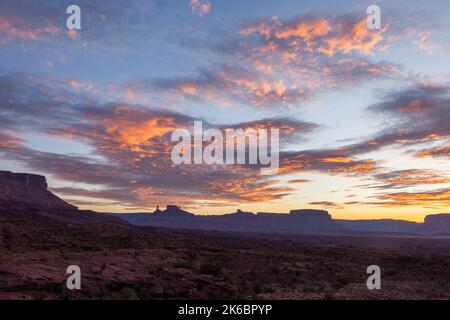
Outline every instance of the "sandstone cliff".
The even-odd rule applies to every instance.
[[[53,209],[62,210],[76,210],[78,208],[64,201],[49,191],[48,192],[46,178],[43,176],[31,174],[19,173],[14,173],[6,171],[0,171],[0,206],[8,208],[13,208],[32,207]]]

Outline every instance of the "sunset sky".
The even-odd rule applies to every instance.
[[[1,0],[0,5],[0,170],[44,174],[53,193],[82,208],[108,212],[140,212],[175,203],[197,214],[229,213],[239,208],[246,211],[285,212],[298,208],[326,209],[336,218],[356,219],[395,218],[421,221],[426,214],[450,212],[450,1],[350,1],[172,0],[61,1]],[[174,165],[170,158],[172,130],[192,127],[194,120],[202,120],[207,128],[280,128],[280,171],[277,175],[263,176],[255,165]],[[81,7],[82,31],[66,30],[66,7],[76,3]],[[372,4],[381,6],[382,30],[367,30],[365,9]]]

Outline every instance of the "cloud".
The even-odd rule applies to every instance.
[[[122,203],[129,208],[146,208],[175,201],[189,207],[221,203],[227,205],[242,203],[263,202],[281,199],[296,191],[292,184],[308,182],[306,180],[293,180],[287,184],[275,179],[268,179],[259,175],[259,166],[223,166],[217,165],[173,166],[170,157],[171,148],[170,135],[175,128],[192,128],[194,120],[203,120],[176,112],[159,110],[140,105],[131,105],[124,103],[101,103],[85,92],[77,92],[86,85],[28,75],[12,75],[0,72],[0,121],[2,125],[0,149],[6,159],[23,162],[32,171],[44,172],[65,181],[91,184],[93,189],[61,188],[54,191],[69,197],[87,197],[94,202],[105,201]],[[388,94],[377,104],[372,105],[369,109],[374,112],[394,118],[383,134],[362,142],[337,148],[293,151],[281,151],[280,156],[280,175],[314,172],[352,177],[371,177],[376,182],[367,187],[382,189],[411,187],[419,185],[448,183],[448,178],[436,171],[420,169],[402,170],[388,172],[373,159],[360,157],[364,154],[392,144],[422,144],[432,136],[448,136],[448,128],[440,124],[447,114],[447,88],[419,86]],[[24,141],[17,138],[23,130],[39,132],[84,142],[92,147],[98,159],[90,156],[65,155],[34,150],[24,146]],[[224,130],[231,128],[277,128],[284,143],[301,139],[319,128],[316,124],[294,119],[280,118],[267,118],[261,120],[217,125],[204,120],[204,129],[212,127]],[[418,205],[437,206],[442,198],[441,193],[418,193],[416,203],[411,193],[388,193],[374,196],[378,201],[364,203],[371,205]]]
[[[168,79],[159,79],[146,82],[132,84],[138,90],[144,91],[148,89],[158,90],[167,93],[168,98],[175,98],[197,102],[213,102],[223,106],[238,107],[238,106],[249,105],[257,107],[275,107],[279,105],[291,105],[306,100],[310,97],[310,93],[305,89],[294,87],[289,87],[278,77],[269,77],[258,72],[252,68],[230,64],[224,64],[201,70],[196,76]]]
[[[298,140],[300,138],[305,138],[306,136],[319,128],[319,125],[309,122],[304,121],[285,118],[266,118],[264,119],[246,122],[243,122],[229,126],[230,125],[223,125],[219,127],[223,130],[240,128],[244,130],[251,129],[257,130],[262,129],[268,129],[279,130],[280,136],[284,143]]]
[[[301,50],[325,55],[329,57],[333,56],[339,53],[347,54],[355,52],[365,55],[371,55],[375,50],[379,50],[383,48],[381,45],[384,39],[385,29],[374,32],[368,29],[366,25],[366,19],[358,19],[348,16],[328,19],[302,15],[297,17],[286,23],[282,22],[277,19],[262,21],[255,23],[250,23],[240,30],[240,34],[244,36],[251,36],[256,35],[260,36],[261,45],[260,50],[264,51],[269,50],[275,51],[282,50],[285,52],[295,52]]]
[[[447,139],[450,135],[450,105],[450,88],[445,85],[440,85],[418,84],[413,87],[393,92],[386,95],[381,102],[375,104],[369,107],[369,110],[382,116],[386,119],[388,126],[383,133],[366,142],[366,150],[374,149],[393,144],[409,145],[440,141]],[[354,148],[364,149],[364,145],[354,146]]]
[[[30,75],[13,75],[0,72],[0,122],[3,126],[1,149],[7,158],[23,162],[33,170],[50,173],[62,180],[87,183],[104,188],[105,196],[112,201],[122,201],[130,206],[144,206],[176,199],[187,205],[195,205],[198,201],[232,203],[267,201],[283,198],[296,190],[277,180],[269,180],[259,175],[260,166],[233,166],[233,170],[226,166],[173,166],[170,157],[172,145],[169,134],[176,128],[191,128],[195,120],[202,120],[178,112],[158,110],[141,105],[131,105],[120,102],[100,103],[90,92],[79,89],[94,86],[73,80],[62,81]],[[380,189],[409,187],[418,184],[435,184],[449,182],[438,172],[417,169],[386,172],[375,159],[361,157],[366,153],[394,144],[419,145],[448,136],[446,121],[448,107],[447,88],[440,86],[419,86],[389,93],[378,103],[368,107],[373,112],[389,118],[388,125],[381,134],[361,142],[336,148],[311,150],[285,151],[280,152],[280,175],[314,172],[352,177],[371,177],[376,182],[369,187]],[[94,155],[101,157],[102,161],[86,156],[77,156],[48,153],[23,147],[24,141],[16,138],[24,130],[31,132],[41,132],[86,143],[94,149]],[[276,128],[280,130],[282,146],[306,137],[320,127],[315,124],[295,119],[279,118],[267,118],[261,120],[217,125],[204,120],[204,129],[212,127],[224,130],[231,128]],[[91,197],[102,196],[98,191],[87,190]],[[126,199],[120,198],[119,194],[126,194]]]
[[[168,33],[176,34],[177,23],[173,23],[172,17],[186,8],[186,3],[174,2],[165,6],[161,6],[155,1],[114,0],[108,2],[85,0],[77,2],[82,11],[82,31],[66,30],[66,8],[70,3],[60,1],[42,0],[38,2],[23,0],[15,0],[14,3],[5,1],[0,2],[0,29],[0,43],[12,43],[31,41],[46,41],[45,46],[51,49],[52,54],[57,53],[62,54],[68,50],[75,50],[81,45],[75,39],[83,39],[83,44],[99,53],[103,51],[109,54],[120,51],[135,52],[141,48],[148,50],[149,45],[159,44],[163,41],[168,42]],[[162,7],[166,7],[170,13],[161,12]],[[166,23],[172,23],[170,31]],[[181,28],[186,28],[185,23]]]
[[[110,201],[120,201],[131,207],[146,207],[169,202],[174,199],[185,205],[193,206],[200,201],[205,204],[220,202],[224,204],[269,201],[283,198],[297,190],[281,182],[260,176],[259,172],[260,166],[234,165],[230,171],[230,166],[216,165],[174,166],[169,155],[174,144],[170,142],[170,134],[174,129],[183,128],[191,129],[194,120],[202,120],[180,113],[159,110],[140,105],[131,105],[124,103],[100,103],[84,92],[78,93],[81,85],[72,85],[66,81],[56,81],[38,77],[2,74],[0,81],[4,90],[0,90],[0,121],[8,124],[8,130],[18,136],[25,130],[29,132],[40,132],[85,143],[93,148],[93,154],[84,156],[66,155],[34,150],[24,146],[24,142],[9,135],[3,139],[0,149],[8,159],[23,162],[32,171],[44,172],[65,181],[88,183],[95,187],[91,190],[57,190],[71,196],[86,196],[94,198],[106,198]],[[360,176],[377,170],[376,161],[369,159],[358,159],[347,154],[343,155],[337,150],[282,151],[280,155],[280,173],[284,174],[317,171],[335,175]],[[315,124],[295,119],[279,118],[268,118],[255,121],[217,125],[204,120],[204,129],[214,127],[224,131],[231,128],[250,129],[275,128],[280,130],[281,146],[307,136],[319,127]],[[66,100],[62,96],[72,97]]]
[[[291,152],[284,152],[280,153],[280,173],[294,173],[312,171],[327,173],[333,175],[342,175],[355,177],[369,174],[378,171],[378,166],[376,161],[372,159],[358,159],[355,157],[342,157],[339,153],[339,149],[324,149],[322,150],[310,150]]]
[[[376,205],[391,207],[414,206],[430,208],[442,208],[447,209],[450,205],[450,189],[446,188],[431,191],[415,192],[406,192],[390,193],[379,195],[372,197],[380,201],[377,202],[369,202],[369,204]]]
[[[22,139],[15,137],[7,133],[0,130],[0,152],[8,152],[16,150],[25,142]]]
[[[369,187],[380,189],[396,189],[409,187],[413,187],[419,185],[424,185],[443,184],[450,183],[450,176],[444,172],[441,172],[437,170],[425,169],[410,169],[406,170],[398,170],[382,173],[376,174],[373,178],[377,181],[383,184],[375,184]]]
[[[377,63],[345,57],[341,57],[337,59],[325,59],[325,61],[299,57],[295,60],[284,62],[274,63],[261,58],[252,59],[251,57],[242,58],[243,64],[224,63],[200,70],[195,76],[141,81],[130,84],[129,88],[134,91],[163,93],[169,101],[179,102],[183,101],[216,103],[221,106],[233,107],[246,106],[273,108],[281,106],[289,106],[293,107],[311,100],[314,94],[325,89],[348,86],[352,83],[376,77],[386,77],[398,74],[400,67],[384,63]],[[272,71],[268,73],[258,65],[263,64]]]
[[[127,90],[155,93],[164,96],[165,102],[178,103],[213,103],[223,106],[231,107],[250,106],[258,108],[297,107],[304,104],[324,91],[334,89],[344,89],[366,80],[381,79],[396,79],[401,77],[402,66],[382,61],[374,61],[372,54],[384,49],[387,44],[384,34],[387,30],[375,31],[368,31],[364,21],[352,16],[346,16],[334,18],[320,18],[304,15],[300,15],[287,22],[276,19],[268,19],[250,22],[235,30],[228,30],[220,40],[201,45],[202,49],[218,58],[213,64],[205,66],[186,76],[157,79],[140,80],[129,84]],[[195,42],[195,48],[190,44],[183,44],[191,49],[198,49],[199,44]]]
[[[192,10],[192,12],[200,16],[201,17],[207,14],[211,11],[211,2],[208,0],[188,0],[190,1],[189,4]]]
[[[432,54],[436,52],[436,51],[442,47],[439,44],[432,41],[433,36],[438,31],[435,27],[429,26],[425,26],[420,28],[407,27],[406,34],[411,37],[414,44],[421,50],[422,50],[428,54]]]
[[[19,40],[23,41],[26,40],[37,40],[43,37],[56,36],[60,33],[60,29],[56,25],[51,22],[47,26],[37,25],[33,24],[17,16],[11,17],[0,16],[0,43],[4,44],[5,43],[14,41]]]
[[[310,202],[309,205],[324,207],[331,208],[342,208],[342,205],[334,202],[328,201],[316,201],[314,202]]]
[[[428,156],[445,156],[450,135],[450,101],[450,88],[445,85],[418,84],[399,90],[390,92],[383,96],[378,103],[373,104],[366,109],[385,121],[383,127],[377,134],[355,143],[336,148],[332,152],[332,157],[336,157],[335,161],[347,161],[349,157],[359,156],[388,147],[396,146],[403,148],[415,146],[424,148],[422,153],[419,151],[415,154],[419,157]],[[425,148],[427,144],[444,143],[441,147],[431,148]]]
[[[406,146],[414,145],[421,146],[439,141],[447,141],[450,135],[450,106],[449,87],[442,85],[434,85],[418,84],[412,87],[388,93],[377,103],[370,106],[368,110],[386,119],[386,126],[380,133],[360,142],[332,149],[298,151],[282,153],[280,157],[280,172],[317,171],[332,174],[342,174],[352,176],[373,176],[377,180],[384,182],[380,187],[404,187],[415,184],[435,184],[448,182],[447,178],[436,176],[442,173],[416,169],[383,173],[376,160],[370,159],[360,159],[362,155],[395,145]],[[447,149],[446,144],[441,147],[432,148],[427,151],[418,152],[417,156],[445,156]]]
[[[331,18],[300,15],[289,21],[285,22],[278,19],[264,20],[250,23],[241,28],[240,33],[241,37],[236,53],[242,60],[251,62],[256,66],[262,65],[273,74],[283,74],[288,80],[288,87],[316,90],[320,88],[344,88],[343,82],[347,84],[377,77],[384,77],[389,78],[399,74],[401,70],[399,66],[383,62],[370,61],[369,58],[374,52],[382,50],[386,45],[384,38],[385,29],[375,32],[367,30],[366,21],[350,16]]]
[[[193,13],[197,14],[201,17],[202,17],[207,14],[211,11],[211,1],[207,0],[189,0],[189,4],[191,8]]]
[[[352,144],[324,149],[300,150],[292,144],[307,137],[321,126],[300,119],[281,117],[269,117],[256,121],[220,124],[203,121],[205,128],[279,128],[282,140],[280,180],[261,177],[257,166],[174,166],[170,159],[170,133],[177,128],[190,128],[194,120],[203,120],[182,112],[164,111],[158,106],[185,106],[187,111],[191,105],[265,108],[264,114],[280,107],[294,108],[302,105],[329,90],[344,89],[368,80],[404,78],[402,66],[377,59],[377,53],[384,52],[403,35],[404,29],[390,25],[379,31],[367,31],[364,20],[357,16],[318,16],[302,14],[288,20],[276,18],[249,21],[245,24],[227,28],[219,37],[208,30],[198,39],[179,40],[194,26],[174,22],[171,14],[160,14],[159,9],[167,10],[153,2],[113,1],[106,5],[99,2],[85,3],[91,15],[90,28],[83,31],[83,40],[94,50],[132,50],[139,53],[141,49],[160,48],[161,43],[154,40],[162,38],[171,50],[174,41],[188,49],[198,45],[203,57],[212,54],[214,62],[183,76],[144,79],[126,84],[112,84],[114,94],[98,97],[97,93],[108,92],[101,85],[76,79],[57,79],[46,76],[10,74],[0,70],[0,152],[7,158],[24,163],[33,171],[47,172],[62,180],[91,184],[86,189],[72,188],[58,188],[57,193],[123,203],[129,207],[143,207],[174,201],[191,206],[200,204],[220,205],[277,200],[297,191],[294,184],[309,182],[301,179],[286,181],[286,175],[308,172],[372,179],[371,188],[390,189],[445,183],[446,178],[437,171],[418,169],[387,172],[371,152],[391,146],[414,148],[410,155],[448,158],[449,89],[444,85],[420,84],[404,89],[389,92],[368,109],[384,118],[386,126],[377,134]],[[64,40],[63,46],[72,45],[65,36],[80,37],[78,33],[64,33],[58,29],[61,5],[46,1],[35,4],[17,0],[18,5],[0,5],[0,43],[35,41],[61,35],[55,48]],[[92,153],[85,155],[64,155],[32,149],[21,136],[37,132],[85,143],[93,149]],[[406,32],[424,51],[429,49],[434,29],[427,28],[421,31]],[[195,14],[203,16],[211,11],[211,1],[192,0],[188,3]],[[179,7],[186,13],[186,4]],[[34,10],[20,10],[26,6]],[[147,47],[150,41],[155,47]],[[193,70],[187,64],[185,70]]]
[[[423,149],[415,153],[416,156],[420,158],[425,157],[437,157],[437,158],[441,157],[446,159],[450,159],[450,145],[446,143],[446,145],[435,147],[433,148]]]
[[[311,182],[311,180],[305,179],[295,179],[293,180],[289,180],[288,183],[292,184],[296,184],[307,183]]]

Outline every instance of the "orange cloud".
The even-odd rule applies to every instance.
[[[357,51],[363,54],[368,55],[372,54],[378,44],[380,44],[383,39],[383,34],[385,30],[381,30],[377,32],[373,32],[367,28],[365,19],[362,19],[352,26],[349,31],[344,24],[337,25],[336,27],[339,31],[335,35],[328,37],[324,40],[325,44],[324,45],[320,45],[318,51],[323,53],[328,56],[332,56],[338,52],[344,53],[348,53],[352,51]]]
[[[371,188],[385,189],[394,188],[400,188],[411,187],[419,185],[423,185],[442,184],[450,183],[450,177],[447,173],[436,170],[424,169],[410,169],[406,170],[400,170],[382,173],[375,175],[374,179],[383,183],[380,185],[370,185]]]
[[[275,93],[280,97],[282,97],[286,91],[286,88],[282,80],[275,82]]]
[[[323,162],[340,163],[349,163],[353,161],[353,159],[344,157],[334,157],[332,158],[326,158],[322,160]]]
[[[125,106],[116,106],[114,109],[113,117],[89,117],[95,119],[104,129],[105,138],[107,138],[108,143],[115,142],[117,148],[121,149],[126,148],[133,151],[144,152],[144,147],[150,145],[153,139],[161,137],[174,130],[180,125],[173,117],[160,117],[151,114],[142,109],[142,111]]]
[[[445,158],[450,159],[450,145],[446,145],[442,146],[428,149],[425,149],[417,152],[416,155],[418,157],[441,157]]]
[[[240,34],[244,36],[249,36],[256,33],[262,35],[265,40],[265,47],[260,48],[263,52],[268,49],[274,51],[285,50],[286,47],[294,51],[305,50],[324,54],[330,57],[338,53],[346,54],[355,51],[365,55],[371,55],[378,45],[380,45],[384,39],[383,35],[387,28],[374,32],[367,28],[365,18],[355,22],[350,21],[346,18],[329,20],[321,18],[300,18],[295,19],[293,23],[283,24],[277,20],[272,24],[264,22],[259,22],[245,27],[240,30]],[[286,40],[282,47],[277,41],[278,40]]]
[[[446,208],[450,207],[450,189],[442,189],[426,192],[410,192],[392,193],[380,195],[373,197],[380,200],[380,202],[371,202],[370,204],[392,207],[409,206],[417,206],[433,208]]]
[[[299,152],[285,153],[280,155],[280,168],[279,172],[283,174],[304,172],[311,171],[315,171],[324,172],[332,174],[339,174],[347,176],[361,176],[378,171],[379,169],[375,161],[370,159],[365,160],[361,160],[345,157],[336,156],[340,150],[333,150],[314,150]]]
[[[302,38],[308,41],[318,36],[324,36],[330,32],[330,24],[328,20],[324,19],[314,19],[307,21],[299,21],[293,24],[280,29],[275,31],[275,37],[282,39],[293,37],[297,37]]]
[[[197,90],[195,86],[191,84],[187,83],[182,85],[181,84],[180,91],[184,93],[186,93],[184,94],[195,95],[197,92]]]

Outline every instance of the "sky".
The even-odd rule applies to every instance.
[[[239,209],[255,212],[288,212],[293,208],[327,209],[334,218],[365,219],[393,218],[420,221],[428,214],[449,212],[450,204],[450,18],[450,1],[356,1],[158,0],[64,1],[0,0],[0,170],[46,175],[51,192],[82,208],[106,212],[152,212],[157,205],[177,204],[197,214],[223,214]],[[276,175],[263,176],[256,165],[175,165],[169,157],[174,144],[169,137],[175,129],[193,127],[194,121],[202,121],[207,128],[274,128],[280,130],[280,169]],[[68,30],[66,7],[75,3],[81,8],[81,30]],[[381,30],[367,29],[367,6],[377,4],[381,10]]]

